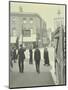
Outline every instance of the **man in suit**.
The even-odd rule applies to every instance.
[[[25,56],[24,51],[26,50],[22,47],[22,43],[20,46],[20,49],[18,50],[19,58],[19,63],[18,61],[19,67],[19,72],[24,72],[24,62]]]
[[[38,47],[35,49],[34,56],[36,68],[36,70],[39,74],[40,72],[40,58],[41,60],[40,50],[38,48]]]

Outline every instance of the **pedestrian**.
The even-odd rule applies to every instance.
[[[20,46],[20,49],[18,50],[19,58],[18,65],[19,63],[19,72],[24,72],[24,62],[25,56],[24,51],[26,50],[22,47],[22,43]]]
[[[18,59],[18,48],[16,48],[16,59]]]
[[[29,64],[33,64],[33,52],[31,48],[29,50],[30,57],[29,60]]]
[[[14,46],[13,51],[13,58],[15,64],[16,62],[16,48]]]
[[[44,65],[50,65],[49,62],[49,56],[47,48],[45,48],[44,51]]]
[[[10,65],[13,69],[13,61],[12,63],[13,59],[13,47],[11,47],[10,50]]]
[[[41,60],[40,50],[38,48],[38,46],[37,46],[34,53],[34,58],[35,60],[36,70],[39,74],[40,72],[40,58]]]

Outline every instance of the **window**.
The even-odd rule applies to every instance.
[[[33,18],[30,18],[30,23],[33,23]]]
[[[15,30],[17,29],[14,27],[12,27],[12,31]]]
[[[12,22],[14,22],[16,18],[14,16],[10,19],[12,19]]]
[[[26,23],[26,18],[23,18],[23,23]]]
[[[13,30],[13,36],[14,36],[18,35],[16,34],[16,30]]]
[[[12,27],[11,34],[11,36],[16,36],[16,28],[14,27]]]
[[[23,36],[26,37],[30,37],[31,35],[31,31],[29,30],[23,30]]]

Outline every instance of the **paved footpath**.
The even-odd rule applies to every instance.
[[[13,68],[10,72],[10,87],[24,87],[37,86],[42,86],[51,85],[55,85],[50,71],[51,71],[52,67],[50,66],[44,66],[43,64],[43,60],[41,60],[40,69],[40,74],[37,73],[35,67],[35,62],[32,63],[34,64],[29,64],[28,60],[25,60],[24,65],[25,66],[24,69],[24,73],[19,73],[18,62],[18,61],[12,65],[15,66]]]

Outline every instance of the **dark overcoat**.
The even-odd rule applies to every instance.
[[[32,59],[32,53],[33,55],[32,49],[29,50],[30,54],[30,59]]]
[[[40,61],[41,57],[39,48],[38,50],[37,48],[34,53],[34,57],[35,61],[38,61],[36,62]]]
[[[25,59],[25,56],[24,51],[26,51],[22,48],[20,48],[18,52],[19,56],[19,61],[21,61]]]
[[[49,64],[49,58],[48,51],[46,50],[44,50],[44,59],[46,64]]]
[[[14,48],[13,54],[13,58],[16,59],[16,49]]]

